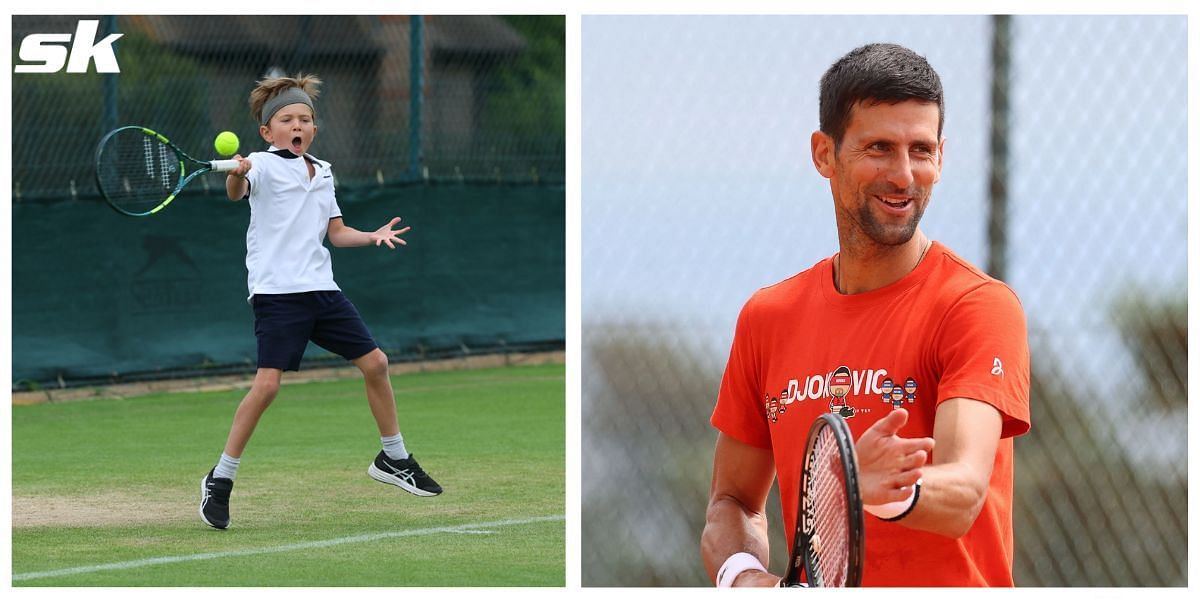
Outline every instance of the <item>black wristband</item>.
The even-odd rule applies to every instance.
[[[912,501],[904,512],[894,517],[888,518],[882,518],[883,521],[892,522],[898,521],[906,517],[913,511],[919,499],[921,487],[921,482],[919,481],[914,484],[914,493]]]

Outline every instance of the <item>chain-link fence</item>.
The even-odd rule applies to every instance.
[[[340,188],[418,181],[528,183],[564,181],[565,118],[564,19],[560,16],[303,16],[13,16],[12,52],[17,65],[41,63],[20,57],[21,43],[31,34],[75,35],[80,20],[98,20],[97,43],[113,32],[121,35],[112,46],[120,73],[100,73],[91,65],[86,73],[13,73],[13,138],[20,141],[13,158],[13,197],[17,202],[96,197],[92,175],[94,147],[103,133],[121,125],[136,124],[159,130],[197,158],[214,158],[213,139],[223,129],[239,134],[243,154],[265,148],[248,106],[248,96],[256,81],[271,75],[317,74],[324,82],[316,104],[319,133],[312,153],[335,164]]]
[[[1014,580],[1021,586],[1179,586],[1187,584],[1186,18],[1180,17],[804,17],[605,17],[583,19],[583,433],[582,580],[584,585],[708,585],[698,552],[716,433],[708,424],[739,308],[754,290],[803,270],[837,250],[829,187],[809,166],[809,135],[817,126],[817,81],[826,67],[851,48],[873,41],[893,41],[918,50],[940,72],[946,91],[946,165],[921,229],[981,268],[1000,268],[1026,308],[1032,357],[1032,432],[1016,439]],[[784,559],[778,495],[769,500],[773,572],[781,572]]]

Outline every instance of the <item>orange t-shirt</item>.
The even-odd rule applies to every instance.
[[[901,437],[931,437],[937,404],[954,397],[988,402],[1003,414],[1002,433],[985,502],[975,523],[962,538],[953,539],[866,515],[863,586],[1012,586],[1013,540],[1012,515],[1013,479],[1013,437],[1029,431],[1029,359],[1025,319],[1017,296],[1004,284],[988,276],[936,242],[915,270],[889,286],[857,295],[839,295],[833,284],[832,257],[778,284],[759,290],[746,304],[738,318],[735,337],[712,418],[712,425],[738,441],[773,451],[790,549],[795,523],[802,458],[808,428],[822,411],[843,413],[856,440],[897,405],[911,413]]]

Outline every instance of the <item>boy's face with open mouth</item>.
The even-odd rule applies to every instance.
[[[306,153],[312,142],[317,130],[312,109],[307,105],[299,103],[284,106],[273,115],[267,125],[260,127],[260,133],[265,141],[281,149],[286,149],[299,156]]]

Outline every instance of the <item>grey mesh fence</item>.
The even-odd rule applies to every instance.
[[[95,198],[92,156],[101,134],[120,125],[137,124],[162,132],[189,153],[203,159],[214,158],[213,139],[223,129],[238,134],[243,154],[265,148],[248,106],[248,95],[256,81],[272,75],[317,74],[324,82],[317,104],[318,139],[312,153],[335,164],[340,186],[377,186],[426,180],[435,182],[562,183],[564,176],[564,19],[560,16],[301,16],[13,16],[12,53],[17,65],[40,63],[20,57],[21,42],[30,34],[74,34],[79,20],[100,20],[96,42],[113,32],[121,34],[114,45],[119,74],[100,73],[91,65],[86,74],[13,73],[13,137],[23,141],[14,153],[12,193],[17,202]]]
[[[1032,362],[1032,431],[1016,439],[1014,579],[1019,586],[1182,586],[1187,584],[1187,118],[1186,19],[1172,16],[846,17],[588,17],[583,18],[582,347],[582,583],[587,586],[708,585],[699,554],[716,432],[708,425],[739,309],[753,291],[803,270],[837,250],[829,187],[809,161],[809,134],[817,128],[817,81],[827,66],[853,47],[878,40],[901,43],[928,57],[946,85],[946,164],[921,228],[973,263],[992,270],[1016,290],[1027,314]],[[781,573],[785,555],[777,492],[771,492],[772,570]]]

